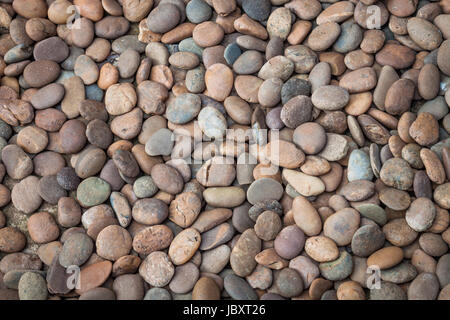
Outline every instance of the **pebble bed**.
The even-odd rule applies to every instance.
[[[393,0],[0,0],[0,300],[333,300],[450,300],[450,181],[450,0]]]

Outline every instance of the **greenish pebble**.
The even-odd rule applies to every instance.
[[[292,198],[294,198],[301,195],[297,192],[293,186],[288,183],[286,186],[285,190],[288,195]]]
[[[18,288],[18,292],[20,300],[47,300],[48,294],[47,288],[47,284],[44,278],[40,275],[34,272],[27,272],[22,275],[19,281]]]
[[[225,118],[220,111],[213,107],[208,107],[203,108],[198,115],[198,120],[199,126],[205,135],[211,138],[222,139],[224,135],[227,128],[227,123]]]
[[[137,35],[124,35],[114,40],[111,47],[113,51],[119,54],[123,53],[126,49],[131,49],[135,50],[140,53],[144,52],[146,47],[146,43],[140,42]]]
[[[166,115],[168,120],[173,123],[178,124],[185,124],[191,121],[197,116],[200,111],[201,107],[201,99],[195,94],[189,93],[185,93],[176,97],[174,103],[169,104],[166,110]]]
[[[295,96],[302,95],[310,96],[311,94],[311,84],[307,80],[295,78],[291,78],[283,84],[281,91],[281,96],[282,104],[288,103],[287,102],[291,99],[295,97]]]
[[[226,61],[229,65],[233,65],[234,62],[241,56],[242,52],[239,46],[235,43],[231,43],[225,48],[224,53],[224,57]]]
[[[418,110],[418,114],[425,112],[432,114],[438,121],[445,117],[449,112],[449,108],[447,105],[443,96],[437,96],[437,97],[424,103]]]
[[[363,180],[373,180],[373,173],[371,165],[369,156],[365,152],[361,150],[353,150],[350,155],[348,163],[348,171],[347,173],[348,181]]]
[[[381,270],[381,279],[392,283],[401,284],[411,281],[416,277],[418,273],[416,268],[410,262],[405,261],[389,269]]]
[[[97,177],[89,177],[80,183],[77,189],[77,198],[81,205],[85,207],[89,207],[93,206],[98,205],[106,201],[109,197],[111,192],[111,188],[109,184],[105,181]]]
[[[199,57],[200,61],[202,59],[203,49],[203,48],[197,45],[194,41],[192,37],[191,38],[187,38],[181,41],[178,46],[180,52],[190,52],[195,54]]]
[[[10,127],[7,123],[0,119],[0,137],[1,137],[7,140],[11,137],[13,132],[11,126]]]
[[[203,0],[191,0],[186,6],[186,14],[187,18],[190,22],[198,24],[205,21],[209,20],[212,14],[212,8]]]
[[[158,192],[158,188],[151,177],[149,176],[142,176],[135,181],[133,185],[133,190],[137,198],[147,198],[151,197]]]
[[[204,91],[206,87],[204,78],[205,76],[205,68],[202,66],[197,67],[197,68],[187,71],[186,76],[185,83],[188,90],[193,93],[200,93]]]
[[[370,290],[370,300],[407,300],[407,297],[405,291],[403,290],[397,285],[393,283],[382,281],[379,288],[375,287],[374,288]]]
[[[365,204],[359,204],[356,209],[360,212],[361,215],[371,220],[375,221],[378,225],[383,226],[387,221],[387,216],[385,210],[379,206],[375,204],[367,203],[363,203]]]
[[[401,155],[402,153],[402,158],[408,162],[411,166],[412,167],[416,169],[422,169],[424,165],[423,162],[420,157],[420,150],[423,148],[417,144],[413,143],[411,143],[406,145],[402,148]]]
[[[333,47],[334,50],[340,53],[346,53],[356,49],[360,44],[363,38],[363,31],[359,25],[352,19],[350,19],[345,22],[341,24],[341,31],[340,35],[334,44]]]
[[[258,300],[258,297],[253,288],[249,284],[248,282],[241,278],[233,274],[228,274],[224,280],[224,287],[228,294],[235,300]]]
[[[167,290],[163,288],[156,288],[156,287],[149,290],[148,290],[144,297],[144,300],[172,300],[171,296],[168,290]]]
[[[320,271],[323,277],[329,280],[333,281],[337,281],[342,280],[348,277],[352,273],[353,269],[353,261],[351,256],[347,251],[342,251],[340,255],[336,260],[328,262],[320,263],[319,266]]]
[[[3,282],[4,284],[7,288],[17,290],[18,288],[19,283],[21,276],[27,272],[33,272],[39,274],[43,277],[47,276],[45,271],[33,270],[11,270],[6,273],[3,277]]]
[[[86,99],[91,100],[99,101],[102,102],[104,95],[104,91],[97,86],[97,84],[93,84],[85,87],[86,97]]]

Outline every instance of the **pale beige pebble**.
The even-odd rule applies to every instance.
[[[339,255],[339,251],[337,246],[335,242],[329,238],[322,236],[314,236],[308,238],[305,243],[305,252],[313,259],[318,262],[326,262],[333,261],[337,259]]]
[[[311,203],[304,196],[298,196],[294,198],[292,206],[294,220],[296,224],[305,234],[309,236],[313,236],[317,235],[321,232],[322,228],[322,222],[320,216],[317,211]]]
[[[283,169],[282,174],[283,178],[300,194],[306,197],[311,196],[317,196],[325,191],[325,185],[320,178],[308,175],[303,173],[299,171],[288,169]]]

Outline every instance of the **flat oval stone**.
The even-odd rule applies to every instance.
[[[317,211],[307,199],[303,196],[296,196],[292,204],[293,217],[296,225],[308,236],[313,236],[318,234],[322,228],[322,223],[319,215]]]
[[[52,83],[40,89],[33,95],[31,99],[31,103],[35,109],[45,109],[54,106],[60,102],[64,98],[65,91],[64,87],[60,84],[56,83]]]
[[[93,251],[94,243],[90,237],[83,233],[75,233],[68,237],[65,241],[59,255],[59,263],[64,267],[68,267],[72,265],[80,266],[88,260],[91,255]]]
[[[339,257],[339,251],[337,247],[335,242],[329,238],[324,236],[313,236],[315,237],[310,237],[306,240],[305,245],[305,252],[313,259],[318,262],[326,262],[333,261]],[[291,268],[294,262],[290,263]]]
[[[393,219],[383,226],[383,231],[387,240],[394,245],[403,247],[408,245],[412,243],[417,237],[418,233],[409,226],[407,222],[404,218],[400,218],[396,219]]]
[[[202,239],[200,246],[200,250],[209,250],[214,248],[231,240],[234,234],[234,229],[230,223],[223,223],[207,231],[202,233],[201,239]]]
[[[59,63],[63,62],[69,55],[69,48],[65,42],[61,38],[57,37],[50,37],[37,43],[34,48],[33,54],[36,61],[41,60],[50,60]]]
[[[155,225],[153,226],[147,227],[138,232],[134,237],[133,242],[133,249],[140,254],[150,254],[151,252],[163,250],[169,247],[174,237],[172,232],[168,226],[162,225]]]
[[[261,240],[257,236],[253,229],[248,229],[244,231],[233,248],[230,257],[230,264],[234,272],[238,275],[243,277],[250,275],[253,270],[256,266],[256,262],[254,258],[261,250]]]
[[[413,185],[414,174],[408,163],[405,160],[397,158],[393,158],[386,161],[381,169],[380,173],[380,177],[383,182],[387,185],[401,190],[407,190]]]
[[[184,124],[189,122],[199,114],[201,107],[201,100],[196,94],[186,93],[181,95],[176,98],[174,103],[169,105],[166,111],[166,113],[168,120],[174,123],[179,124]]]
[[[55,62],[50,60],[38,60],[40,61],[35,61],[27,65],[24,70],[23,75],[26,82],[29,86],[39,88],[44,86],[56,80],[60,74],[60,69],[59,65]]]
[[[367,180],[356,180],[351,182],[350,182],[341,188],[339,194],[343,195],[348,201],[362,201],[367,199],[373,195],[375,191],[375,187],[373,183]]]
[[[342,246],[350,244],[352,240],[354,234],[358,228],[360,223],[360,217],[359,212],[352,208],[345,208],[336,212],[329,217],[325,222],[323,226],[324,235],[330,238],[335,241],[337,245]]]
[[[401,210],[406,210],[409,206],[411,202],[410,197],[407,192],[393,188],[384,188],[378,193],[380,201],[388,207],[394,210],[400,211]]]
[[[205,79],[206,87],[210,96],[214,99],[218,101],[224,101],[229,94],[233,86],[233,81],[234,79],[233,74],[229,67],[223,64],[217,63],[208,68],[205,75]]]
[[[169,248],[168,254],[172,262],[176,265],[181,265],[185,263],[190,260],[195,253],[199,247],[202,240],[200,233],[196,230],[192,228],[188,228],[179,233],[173,240]]]
[[[280,183],[270,178],[262,178],[257,180],[251,184],[247,191],[247,199],[251,204],[255,204],[260,201],[265,200],[279,200],[283,193],[283,189]]]
[[[349,100],[349,94],[347,90],[341,87],[332,85],[327,85],[319,88],[315,90],[311,98],[312,102],[316,108],[327,111],[339,110],[346,106]]]
[[[381,278],[382,280],[391,282],[396,284],[400,284],[408,282],[412,280],[416,277],[418,272],[414,266],[408,262],[405,261],[392,268],[381,271]]]
[[[39,208],[42,202],[42,198],[39,194],[39,179],[34,176],[28,176],[15,185],[14,186],[11,192],[11,200],[15,208],[23,212],[28,214],[33,212]]]
[[[436,215],[436,209],[431,200],[427,198],[418,198],[412,202],[409,208],[406,213],[405,217],[408,224],[411,228],[418,232],[427,230],[431,226]]]
[[[225,133],[227,126],[226,121],[222,113],[215,108],[207,106],[207,107],[203,108],[198,115],[198,122],[201,129],[208,137],[217,139],[221,139]]]
[[[200,273],[196,265],[191,262],[186,263],[186,264],[176,267],[174,275],[169,285],[169,287],[174,293],[183,294],[190,292],[194,287],[199,277]]]
[[[284,169],[282,175],[295,190],[300,194],[307,197],[310,196],[315,196],[320,194],[325,191],[325,185],[320,178],[308,175],[298,171],[288,169]]]
[[[257,300],[257,296],[255,291],[251,287],[244,279],[237,276],[233,274],[230,274],[225,277],[224,282],[224,287],[228,294],[235,300]]]
[[[437,278],[435,274],[431,273],[421,273],[413,280],[408,288],[407,294],[408,296],[408,300],[435,300],[438,294],[439,290],[439,283]]]
[[[370,300],[405,300],[407,299],[406,294],[401,287],[395,284],[390,282],[382,281],[379,289],[371,289],[370,292]]]
[[[77,188],[77,198],[81,205],[85,207],[89,207],[97,205],[102,203],[107,200],[111,192],[111,189],[109,184],[103,180],[99,178],[95,177],[91,177],[82,181]]]
[[[382,226],[386,223],[387,219],[387,215],[384,209],[377,205],[372,203],[358,204],[357,209],[363,217],[367,218],[374,221],[379,225]]]
[[[337,281],[342,280],[349,276],[351,274],[353,267],[353,263],[351,255],[346,252],[347,251],[342,251],[337,259],[333,261],[327,262],[323,262],[319,264],[319,268],[322,276],[326,279],[333,281]]]
[[[393,247],[386,247],[378,250],[369,256],[367,260],[367,265],[370,266],[374,265],[379,267],[381,270],[390,268],[400,263],[403,259],[403,252],[400,248],[392,246]]]
[[[276,237],[274,241],[274,247],[277,253],[283,258],[288,259],[292,259],[300,253],[303,248],[305,241],[305,236],[302,230],[295,225],[291,225],[286,227],[282,229]]]
[[[234,186],[229,187],[214,187],[208,188],[203,192],[203,196],[206,202],[212,206],[216,207],[231,208],[236,207],[242,204],[245,200],[245,192],[242,188]]]
[[[384,244],[385,240],[385,236],[382,230],[378,226],[374,225],[366,225],[359,228],[354,234],[352,238],[351,244],[352,252],[358,256],[367,257],[377,250],[381,248]]]
[[[442,41],[442,35],[440,31],[434,24],[427,20],[418,17],[414,17],[408,20],[407,27],[408,33],[412,40],[422,48],[431,51],[439,47]]]

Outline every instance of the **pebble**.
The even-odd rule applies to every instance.
[[[367,257],[377,250],[381,248],[384,244],[385,236],[381,229],[377,226],[373,225],[365,225],[356,230],[352,237],[351,244],[352,252],[358,256],[363,257]]]
[[[336,161],[340,160],[345,157],[348,151],[349,147],[348,141],[342,136],[338,134],[331,133],[327,133],[326,143],[324,148],[322,150],[318,155],[325,159],[329,161]]]
[[[163,225],[154,225],[143,229],[136,234],[133,240],[133,249],[137,252],[143,254],[148,254],[152,252],[168,248],[170,244],[174,237],[172,232],[167,226]]]
[[[20,300],[46,300],[48,295],[46,281],[42,276],[37,273],[31,272],[25,272],[20,278],[18,285],[18,292]]]
[[[103,229],[98,235],[96,242],[97,254],[101,257],[110,260],[115,261],[121,257],[128,254],[131,249],[132,245],[132,240],[130,235],[127,230],[119,226],[115,225],[110,225]]]
[[[175,269],[175,273],[168,287],[174,292],[180,294],[184,294],[190,292],[194,287],[198,279],[200,274],[198,268],[193,263],[189,262],[181,266],[177,266]]]
[[[328,280],[335,281],[343,280],[351,274],[353,267],[353,263],[350,253],[349,255],[346,251],[342,251],[337,259],[333,261],[320,263],[319,266],[320,272],[323,277]]]
[[[211,17],[212,11],[211,7],[203,0],[194,0],[189,2],[186,6],[186,15],[188,20],[193,23],[201,23],[208,20]]]
[[[418,198],[412,202],[409,208],[406,213],[405,217],[407,222],[410,227],[419,232],[427,229],[431,226],[436,215],[436,211],[435,207],[432,202],[432,201],[427,198]]]
[[[435,300],[438,294],[439,290],[439,283],[437,278],[435,274],[429,273],[421,273],[413,280],[408,288],[407,295],[409,300]]]
[[[19,252],[25,247],[26,243],[26,238],[24,234],[17,229],[12,227],[4,227],[0,229],[0,251],[8,253]]]
[[[27,223],[27,228],[31,238],[34,242],[39,243],[47,243],[57,239],[59,235],[59,229],[53,217],[49,213],[45,212],[34,213],[28,220]]]
[[[328,218],[325,222],[323,226],[324,235],[330,238],[335,241],[337,245],[342,246],[350,244],[352,240],[354,234],[358,228],[360,223],[360,216],[358,212],[354,209],[350,208],[346,208],[340,210],[336,212]]]
[[[68,267],[72,265],[80,266],[88,260],[91,255],[93,251],[94,245],[92,239],[84,233],[74,233],[66,239],[60,252],[59,257],[59,263],[64,267]]]
[[[379,267],[381,270],[388,269],[395,266],[401,262],[403,258],[403,252],[400,248],[396,247],[386,247],[376,251],[369,256],[367,260],[367,265],[370,266],[374,265]]]
[[[383,165],[380,172],[380,177],[383,182],[387,185],[401,190],[408,190],[412,185],[414,177],[414,174],[408,163],[405,160],[397,158],[393,158],[386,161]]]
[[[175,269],[169,258],[167,254],[161,251],[156,251],[149,254],[146,258],[141,264],[139,268],[139,274],[143,277],[146,282],[154,287],[160,288],[165,286],[170,283],[170,280],[174,277]]]
[[[250,275],[256,266],[256,262],[254,258],[261,250],[261,240],[257,236],[253,229],[248,229],[244,231],[231,251],[230,259],[230,263],[231,267],[236,274],[237,275],[243,277]]]
[[[373,180],[373,174],[372,169],[370,163],[369,156],[364,151],[360,150],[353,150],[350,155],[348,165],[348,171],[347,173],[348,181],[361,180]]]
[[[42,202],[42,199],[38,192],[39,186],[39,179],[35,176],[29,176],[22,180],[17,184],[13,188],[11,192],[11,198],[12,202],[17,209],[25,213],[29,214],[33,212],[39,208]]]

